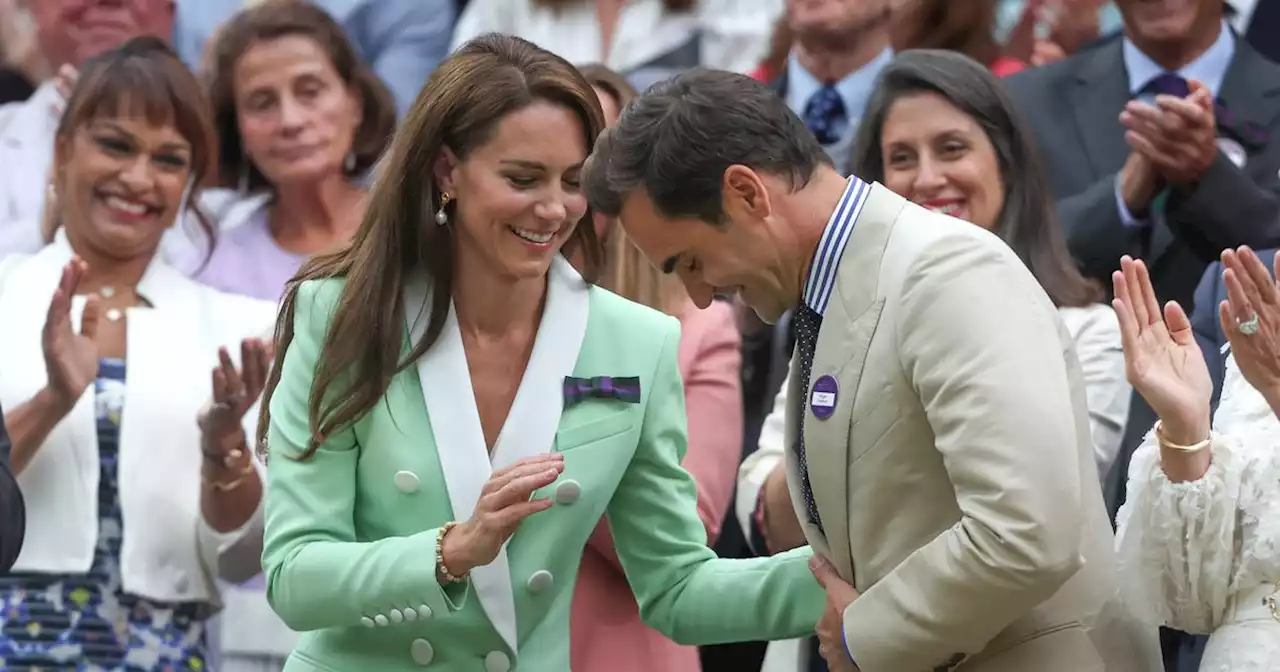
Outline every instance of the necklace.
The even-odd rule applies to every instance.
[[[121,308],[111,307],[106,310],[103,314],[106,319],[111,322],[119,322],[124,316],[124,312]],[[117,290],[112,286],[103,286],[99,288],[98,293],[103,299],[109,299],[117,296]]]

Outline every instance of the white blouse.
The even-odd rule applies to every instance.
[[[1280,614],[1272,611],[1273,600],[1280,599],[1280,421],[1261,395],[1244,380],[1233,358],[1228,359],[1222,399],[1214,420],[1215,435],[1211,443],[1212,465],[1200,480],[1172,483],[1162,471],[1157,440],[1150,433],[1132,458],[1128,479],[1128,499],[1117,515],[1117,543],[1123,584],[1134,591],[1130,598],[1147,611],[1150,620],[1191,633],[1213,633],[1201,666],[1201,671],[1259,672],[1280,670]]]

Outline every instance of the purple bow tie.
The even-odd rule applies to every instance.
[[[1269,140],[1269,134],[1257,125],[1250,122],[1240,120],[1234,113],[1219,101],[1214,99],[1215,117],[1220,128],[1229,132],[1239,140],[1256,148],[1265,146]],[[1170,73],[1164,73],[1154,78],[1145,85],[1145,90],[1158,94],[1164,94],[1184,98],[1190,95],[1190,87],[1188,81],[1179,75]]]
[[[564,407],[569,407],[589,397],[604,398],[612,398],[628,403],[640,403],[640,382],[638,377],[624,377],[616,378],[608,376],[600,376],[589,378],[577,378],[567,376],[564,380]]]

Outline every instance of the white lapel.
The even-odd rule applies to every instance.
[[[573,371],[587,326],[589,303],[588,286],[567,261],[557,255],[550,268],[546,303],[526,370],[490,458],[484,439],[455,310],[451,304],[441,336],[416,364],[453,515],[460,521],[472,517],[481,489],[495,469],[501,469],[523,458],[551,451],[563,406],[563,379]],[[492,624],[513,651],[518,651],[516,617],[509,563],[505,545],[491,564],[473,569],[470,577],[477,596]],[[426,278],[419,274],[405,286],[405,311],[412,344],[420,342],[427,326],[430,291]]]

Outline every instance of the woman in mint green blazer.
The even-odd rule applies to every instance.
[[[645,622],[678,642],[690,644],[790,638],[812,631],[826,598],[807,568],[808,549],[756,560],[720,560],[708,549],[691,478],[679,465],[686,446],[684,399],[677,367],[678,322],[590,285],[560,255],[563,245],[582,246],[592,263],[600,257],[592,226],[576,226],[588,210],[577,177],[603,119],[594,91],[569,63],[518,38],[488,35],[466,44],[432,75],[384,159],[365,221],[348,249],[309,262],[286,292],[277,333],[277,360],[261,431],[269,456],[264,562],[270,603],[286,624],[303,633],[286,671],[439,670],[561,672],[569,669],[570,608],[577,570],[587,538],[604,514]]]

